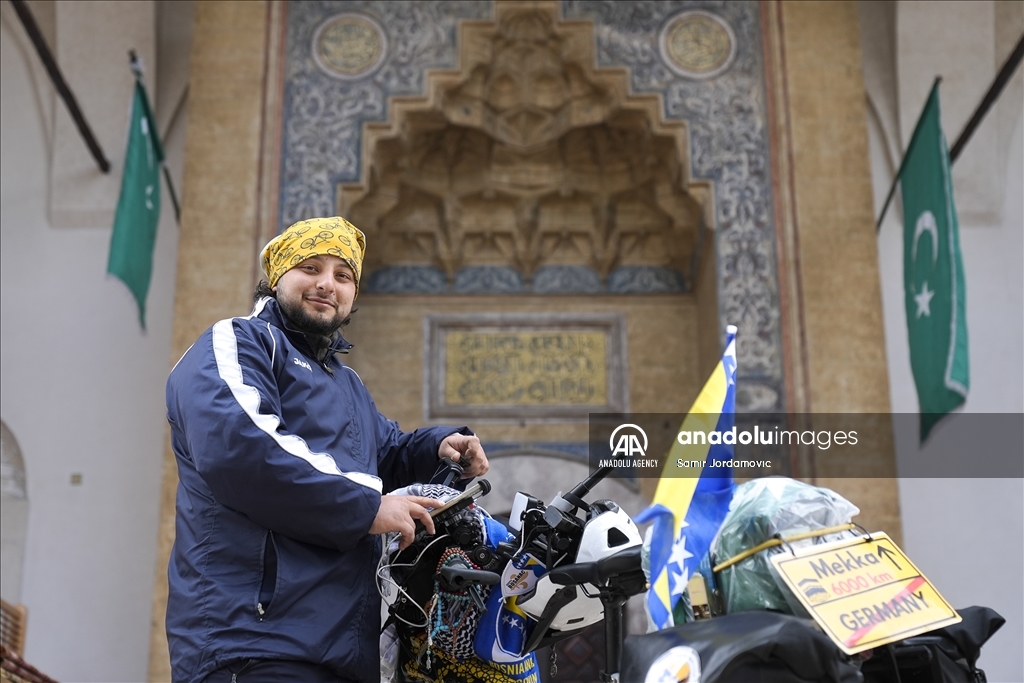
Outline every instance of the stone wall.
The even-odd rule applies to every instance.
[[[256,251],[258,184],[259,177],[267,7],[262,1],[196,3],[188,112],[189,120],[183,190],[184,201],[179,241],[177,287],[170,363],[174,363],[206,328],[221,318],[242,314],[250,309]],[[171,679],[164,626],[167,594],[167,565],[174,534],[174,502],[177,485],[177,468],[168,440],[164,458],[160,524],[154,586],[149,668],[150,681],[167,681]]]
[[[708,239],[693,243],[694,265],[677,289],[598,290],[566,294],[504,288],[502,277],[481,278],[471,294],[459,293],[442,261],[392,265],[439,269],[441,288],[416,288],[432,278],[406,277],[409,287],[363,291],[353,325],[345,332],[357,346],[347,359],[374,393],[381,409],[408,429],[425,423],[425,318],[442,314],[566,315],[615,314],[625,320],[629,409],[635,411],[684,412],[718,356],[724,324],[739,324],[740,410],[884,413],[889,410],[856,13],[851,2],[676,2],[600,3],[527,3],[553,15],[558,36],[592,31],[594,70],[619,70],[625,101],[646,99],[646,126],[657,130],[675,122],[685,130],[676,187],[700,205]],[[372,194],[374,175],[364,173],[373,151],[367,130],[385,140],[396,111],[439,106],[425,90],[434,70],[443,69],[457,82],[459,38],[494,20],[491,3],[461,3],[458,16],[440,13],[433,3],[337,3],[208,3],[197,6],[174,352],[179,355],[214,319],[246,312],[258,246],[293,218],[332,213],[347,203],[345,186],[362,185],[350,197]],[[900,535],[890,434],[881,428],[875,438],[877,480],[847,480],[807,453],[794,463],[799,473],[846,494],[863,509],[862,524]],[[562,444],[564,457],[586,442],[586,422],[482,419],[472,423],[487,444]],[[151,680],[167,679],[162,575],[173,534],[174,465],[167,453],[150,671]],[[364,54],[320,53],[342,77],[329,76],[313,52],[338,16],[363,39]],[[687,30],[710,31],[722,49],[696,53],[685,48]]]
[[[782,231],[788,238],[788,275],[798,283],[793,304],[799,314],[791,333],[800,338],[805,411],[812,413],[864,413],[885,416],[890,410],[868,150],[864,88],[855,2],[788,2],[769,6],[772,34],[779,43],[777,74],[783,84],[778,110],[786,142],[777,152],[791,174],[792,205]],[[817,482],[845,494],[863,510],[862,525],[886,530],[899,539],[899,509],[892,435],[886,420],[879,420],[869,435],[876,454],[872,479],[842,478],[842,472],[831,471],[832,462],[818,457],[813,464]]]

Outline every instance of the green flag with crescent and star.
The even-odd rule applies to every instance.
[[[920,407],[920,439],[923,443],[933,428],[944,416],[964,403],[969,387],[968,341],[965,308],[965,280],[959,240],[958,223],[950,174],[950,160],[946,141],[942,131],[938,87],[936,83],[913,134],[900,176],[904,218],[904,273],[905,301],[911,361]]]
[[[138,304],[140,324],[145,330],[145,305],[151,278],[153,257],[160,211],[160,171],[164,156],[153,115],[142,82],[137,77],[130,117],[130,126],[120,194],[117,206],[109,252],[107,272],[121,279],[128,287]]]

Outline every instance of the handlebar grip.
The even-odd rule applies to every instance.
[[[500,576],[496,573],[484,570],[471,569],[453,566],[447,566],[440,569],[438,573],[445,582],[451,587],[457,590],[461,589],[471,584],[492,585],[496,585],[500,580]]]
[[[490,492],[491,487],[488,481],[483,479],[478,479],[475,484],[457,496],[450,499],[440,507],[430,511],[430,516],[435,519],[449,510],[458,507],[466,501],[471,502],[477,497],[481,497]]]
[[[559,585],[575,585],[585,583],[590,583],[596,585],[602,585],[609,579],[641,569],[641,546],[637,545],[625,549],[595,562],[579,563],[560,566],[550,571],[548,575],[552,583]]]
[[[579,563],[564,565],[552,570],[547,574],[553,584],[565,586],[566,585],[575,585],[587,583],[595,584],[599,582],[597,578],[597,563],[593,562]]]

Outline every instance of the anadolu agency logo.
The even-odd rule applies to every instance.
[[[646,454],[649,444],[647,434],[640,426],[633,424],[621,424],[612,431],[609,439],[610,459],[600,459],[597,467],[652,468],[658,468],[658,459],[647,459]]]

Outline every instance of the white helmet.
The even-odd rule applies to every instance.
[[[575,559],[576,564],[595,562],[615,554],[627,548],[642,545],[642,540],[634,521],[612,501],[599,501],[591,507],[605,509],[585,524]],[[601,621],[604,615],[598,587],[586,583],[575,588],[576,597],[558,611],[548,628],[557,631],[573,631]],[[539,621],[553,596],[567,587],[552,583],[549,576],[543,574],[538,581],[533,591],[518,598],[517,605],[529,616]]]

